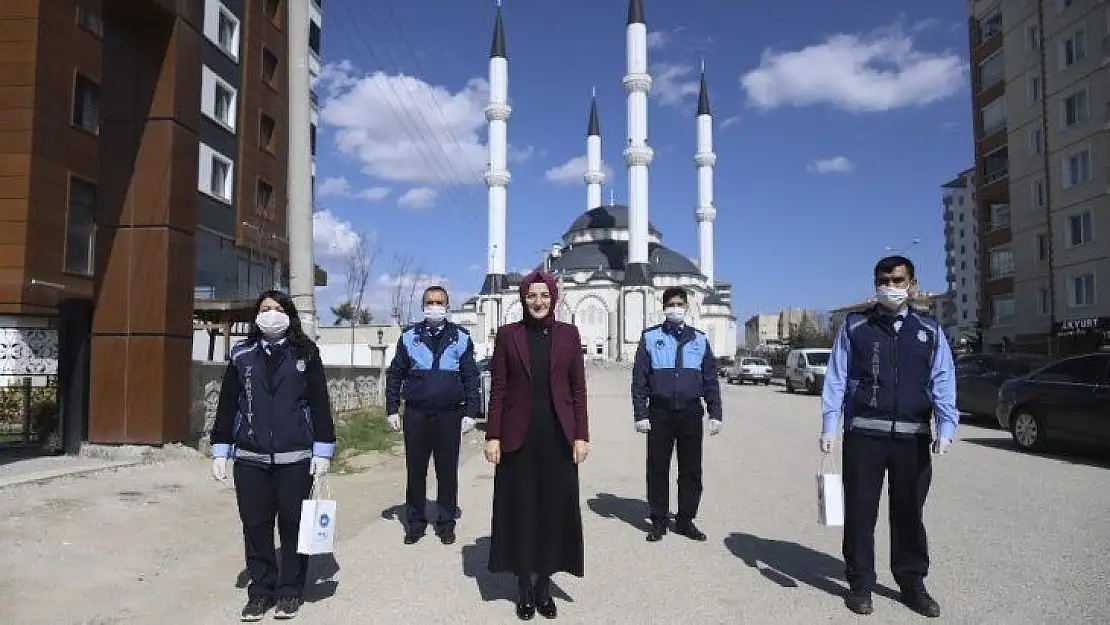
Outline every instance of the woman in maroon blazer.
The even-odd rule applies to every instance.
[[[577,466],[587,458],[589,445],[584,364],[579,333],[575,326],[553,320],[558,293],[553,277],[544,273],[531,273],[520,284],[520,299],[524,310],[523,321],[501,327],[496,336],[491,365],[491,396],[487,429],[486,458],[496,465],[489,571],[514,573],[518,579],[517,617],[528,621],[537,613],[553,619],[558,611],[551,595],[550,576],[560,571],[583,577],[584,557]]]

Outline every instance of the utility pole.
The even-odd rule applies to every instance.
[[[290,0],[288,4],[288,64],[289,69],[288,92],[288,186],[287,231],[289,239],[289,272],[290,294],[298,310],[303,330],[314,341],[317,335],[317,319],[315,301],[315,271],[313,247],[313,221],[310,129],[311,119],[309,58],[310,0]]]

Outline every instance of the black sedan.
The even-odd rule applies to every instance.
[[[1003,383],[998,396],[997,419],[1000,425],[1011,432],[1015,441],[1020,448],[1034,451],[1044,449],[1050,441],[1063,441],[1110,448],[1110,351],[1063,358],[1025,375]]]
[[[1026,374],[1045,363],[1048,359],[1044,356],[1033,354],[967,354],[959,357],[956,362],[957,402],[958,409],[974,418],[994,420],[999,389],[1005,381]]]

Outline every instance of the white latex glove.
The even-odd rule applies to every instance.
[[[399,414],[392,414],[387,417],[387,421],[390,428],[396,431],[400,429],[401,425],[401,420]]]
[[[636,431],[643,434],[648,433],[651,429],[651,425],[650,420],[646,419],[636,420],[634,426]]]
[[[820,436],[819,443],[820,449],[823,453],[827,454],[831,453],[836,439],[835,435],[829,434],[824,434]]]
[[[461,421],[461,431],[464,435],[474,429],[476,423],[475,419],[468,417],[463,417]]]
[[[320,478],[326,475],[330,468],[330,460],[322,457],[312,457],[310,464],[310,475],[315,478]]]
[[[711,436],[719,434],[723,426],[723,421],[714,419],[708,419],[708,425],[709,433]]]
[[[229,458],[213,458],[212,469],[212,475],[216,481],[226,484],[228,480],[228,470]]]
[[[949,450],[953,441],[947,438],[941,438],[934,441],[932,445],[932,453],[939,455],[945,455]]]

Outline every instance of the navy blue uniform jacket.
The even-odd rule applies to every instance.
[[[423,321],[405,328],[398,342],[395,355],[387,371],[386,390],[386,414],[398,414],[402,397],[407,406],[430,412],[462,409],[464,417],[474,418],[477,414],[480,402],[480,376],[474,357],[474,346],[468,331],[449,321],[436,331]],[[429,336],[434,332],[437,336]]]
[[[705,334],[688,325],[674,326],[663,324],[646,329],[643,333],[635,357],[631,389],[635,420],[648,419],[652,412],[661,411],[703,414],[702,399],[711,419],[722,420],[723,416],[716,360]]]

